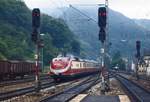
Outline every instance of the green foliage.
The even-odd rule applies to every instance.
[[[31,40],[31,33],[32,29],[31,22],[32,18],[31,17],[31,11],[26,7],[25,3],[17,0],[0,0],[0,49],[0,59],[20,60],[33,60],[34,58],[34,52],[35,47]],[[68,27],[63,20],[59,19],[56,19],[44,14],[42,14],[41,19],[41,33],[44,33],[44,46],[44,63],[48,65],[51,59],[57,55],[61,50],[68,52],[74,52],[78,54],[80,54],[80,44],[75,38],[75,37],[69,29]]]

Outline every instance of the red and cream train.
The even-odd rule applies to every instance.
[[[79,58],[72,55],[68,55],[64,56],[60,55],[59,56],[53,59],[50,66],[50,75],[56,80],[66,80],[70,78],[79,77],[81,77],[92,74],[97,73],[100,71],[100,67],[98,62],[92,60],[88,60],[80,59]]]

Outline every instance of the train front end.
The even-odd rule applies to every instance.
[[[63,77],[64,75],[65,77],[64,73],[66,73],[69,69],[70,71],[71,61],[69,57],[56,57],[58,58],[54,58],[51,63],[50,68],[50,75],[55,79],[62,79]]]

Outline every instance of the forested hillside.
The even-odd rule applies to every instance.
[[[109,40],[112,44],[111,43],[110,50],[111,54],[114,54],[119,51],[123,56],[127,56],[128,55],[129,57],[134,56],[136,50],[135,43],[138,40],[140,40],[142,44],[141,49],[142,51],[144,48],[148,48],[150,43],[149,40],[149,35],[148,22],[147,24],[147,28],[139,25],[139,24],[135,23],[134,19],[131,19],[118,12],[114,11],[110,9],[109,12],[108,16],[109,26]],[[64,10],[66,10],[64,15],[61,15],[62,18],[66,19],[68,24],[70,28],[74,33],[75,35],[79,37],[79,38],[82,42],[83,45],[84,43],[84,48],[83,48],[86,53],[89,53],[86,55],[91,55],[87,57],[97,58],[97,56],[100,52],[100,46],[101,48],[100,42],[98,39],[99,27],[98,29],[97,20],[97,13],[98,7],[83,7],[77,6],[76,8],[82,12],[83,13],[81,13],[73,8],[64,8]],[[144,22],[146,23],[143,22],[145,24],[141,24],[142,25],[146,24],[147,21]],[[81,14],[84,13],[85,15]]]
[[[31,21],[32,20],[31,15],[31,10],[28,9],[24,2],[16,0],[0,0],[0,59],[19,60],[30,60],[34,59],[34,43],[32,43],[31,38],[31,34],[32,30]],[[63,20],[59,19],[56,19],[44,14],[42,14],[41,19],[41,30],[40,32],[45,34],[44,39],[45,46],[44,47],[44,61],[46,64],[55,56],[61,51],[71,52],[73,53],[80,54],[80,44],[70,30]]]

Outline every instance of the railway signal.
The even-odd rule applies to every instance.
[[[106,7],[99,7],[98,12],[98,24],[100,28],[105,28],[106,26],[107,13],[106,12]]]
[[[102,78],[101,85],[101,93],[104,94],[106,94],[104,93],[110,89],[109,86],[109,76],[107,73],[107,79],[104,75],[105,71],[103,69],[106,69],[104,68],[108,69],[106,68],[105,63],[105,57],[106,51],[105,53],[106,49],[105,50],[106,46],[105,48],[106,43],[105,45],[106,37],[106,28],[108,30],[106,26],[107,24],[107,15],[108,11],[107,13],[108,5],[108,0],[106,0],[105,3],[105,7],[99,7],[98,10],[98,25],[100,29],[99,34],[99,40],[100,40],[102,44],[102,48],[100,48],[104,50],[103,51],[105,52],[101,53],[102,57],[101,67],[102,71],[101,69],[101,80]]]
[[[35,8],[34,10],[33,8],[32,15],[32,27],[35,28],[39,28],[40,26],[40,12],[39,8]]]
[[[37,29],[33,29],[33,31],[31,35],[31,38],[33,42],[37,42],[38,36],[38,30]]]
[[[139,41],[136,41],[136,48],[137,52],[136,55],[136,71],[135,74],[138,81],[139,78],[138,72],[140,60],[140,53],[141,45],[141,41],[137,40]]]
[[[100,29],[99,35],[99,39],[103,44],[106,39],[106,33],[104,29],[102,29],[104,28]]]
[[[140,41],[136,41],[136,46],[137,54],[137,58],[141,57],[140,56],[140,54],[141,42]]]
[[[106,39],[106,30],[105,32],[106,28],[106,25],[107,19],[106,15],[107,17],[106,7],[99,7],[98,12],[98,24],[100,28],[99,35],[99,39],[103,44]]]
[[[36,54],[35,63],[35,88],[36,92],[39,92],[41,87],[40,83],[39,72],[39,46],[40,38],[39,40],[40,26],[40,12],[39,8],[34,8],[32,11],[32,30],[33,28],[32,32],[32,36],[31,34],[32,38],[32,41],[35,42],[36,48],[36,53],[35,56]]]
[[[33,9],[32,14],[32,26],[33,30],[31,36],[32,41],[36,43],[37,43],[39,31],[40,23],[40,10],[38,8],[34,8],[36,9]]]

